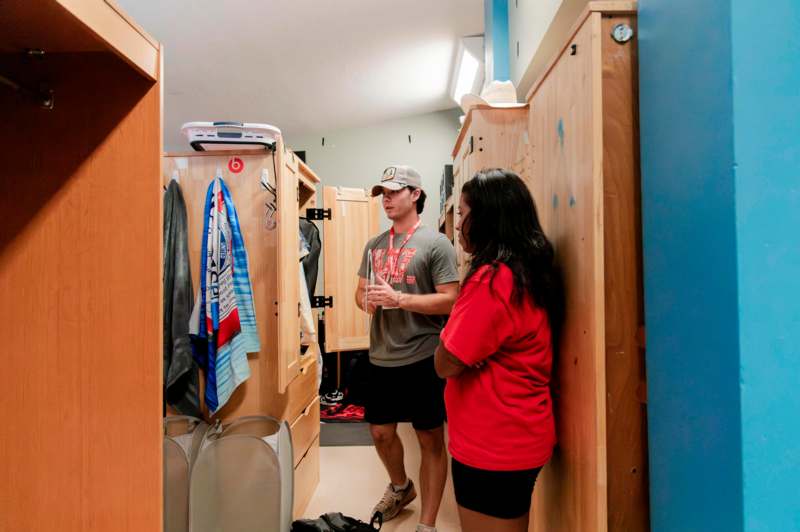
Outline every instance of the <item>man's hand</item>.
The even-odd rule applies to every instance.
[[[369,287],[367,287],[365,291],[364,299],[363,304],[363,308],[369,315],[373,315],[377,309],[377,305],[369,302]]]
[[[402,293],[395,290],[379,275],[375,275],[378,284],[367,286],[367,302],[368,306],[379,306],[389,308],[395,307],[399,309],[402,296]]]

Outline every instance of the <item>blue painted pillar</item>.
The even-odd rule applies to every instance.
[[[652,531],[800,531],[800,313],[800,3],[796,0],[639,0],[640,94],[651,505]]]
[[[487,83],[493,80],[510,80],[509,30],[508,9],[508,0],[484,0],[484,37],[486,74],[485,79]]]
[[[733,64],[733,96],[736,209],[738,254],[743,468],[745,530],[752,531],[800,530],[800,381],[800,2],[796,0],[736,0],[732,2]]]

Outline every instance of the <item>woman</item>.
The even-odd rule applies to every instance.
[[[553,353],[551,327],[559,313],[560,299],[552,246],[541,229],[533,200],[524,182],[512,172],[493,169],[481,171],[463,187],[459,207],[461,221],[457,226],[460,244],[472,256],[468,272],[435,356],[436,373],[448,379],[445,395],[453,480],[462,528],[466,531],[527,531],[532,491],[539,472],[550,458],[555,441],[555,431],[549,387]]]

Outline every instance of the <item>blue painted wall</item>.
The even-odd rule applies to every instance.
[[[800,3],[796,0],[640,0],[640,91],[650,448],[652,531],[774,532],[800,531],[800,239]]]
[[[486,81],[497,80],[510,80],[509,24],[508,17],[508,0],[484,0],[484,19]]]
[[[734,155],[730,0],[639,0],[640,103],[646,330],[647,334],[648,409],[652,532],[733,532],[741,530],[743,521],[741,416],[739,382],[740,365]]]
[[[732,0],[733,98],[736,207],[738,252],[742,419],[745,531],[800,531],[800,385],[800,2],[796,0]]]

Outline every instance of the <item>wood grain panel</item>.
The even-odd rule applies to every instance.
[[[640,188],[639,182],[636,50],[635,40],[622,46],[611,39],[611,29],[618,23],[636,25],[635,4],[627,2],[591,2],[578,23],[530,95],[530,185],[544,228],[556,246],[557,257],[564,273],[567,296],[567,317],[554,379],[559,446],[537,485],[531,530],[577,531],[581,530],[648,531],[646,418],[638,393],[646,386],[639,331],[642,323]]]
[[[366,245],[369,239],[378,233],[378,221],[377,202],[363,189],[353,189],[337,187],[324,187],[324,207],[332,210],[332,219],[324,221],[323,255],[326,259],[325,264],[325,294],[333,297],[333,307],[325,310],[325,352],[335,352],[369,349],[370,316],[356,306],[354,297],[358,284],[358,272]]]
[[[0,91],[0,106],[6,127],[0,128],[0,142],[7,155],[0,177],[0,208],[7,214],[0,237],[0,288],[10,299],[0,310],[4,334],[3,368],[7,377],[0,393],[4,420],[0,433],[0,482],[4,487],[0,503],[0,530],[86,532],[159,530],[162,524],[162,444],[161,440],[162,362],[162,287],[160,153],[160,88],[110,53],[52,55],[37,63],[35,72],[11,58],[0,57],[0,70],[19,79],[45,76],[58,93],[56,109],[45,112],[10,91]],[[98,99],[96,87],[103,87],[103,97]]]
[[[100,51],[113,53],[152,81],[157,80],[159,65],[159,45],[117,7],[113,7],[103,0],[6,0],[0,4],[0,50],[7,52],[22,52],[27,48],[39,48],[51,53]]]
[[[639,532],[649,530],[646,410],[636,394],[645,382],[644,354],[639,345],[637,334],[644,321],[643,311],[640,165],[639,160],[637,98],[637,39],[621,45],[611,38],[613,26],[624,23],[636,29],[636,16],[624,15],[602,19],[603,147],[603,180],[604,192],[606,347],[609,530],[617,532]]]
[[[158,47],[155,40],[151,37],[139,26],[131,21],[118,6],[109,4],[104,0],[53,0],[66,9],[100,39],[107,44],[108,48],[143,74],[155,80],[158,67]]]
[[[294,519],[299,519],[303,517],[303,514],[315,491],[320,479],[320,456],[319,437],[311,445],[305,456],[304,455],[295,470]]]
[[[472,173],[489,168],[498,168],[510,169],[515,166],[520,166],[527,152],[528,143],[527,120],[528,110],[527,106],[523,108],[501,109],[481,109],[472,111],[474,115],[469,134],[473,139],[474,145],[472,155]],[[466,181],[473,176],[466,176]]]
[[[225,423],[244,415],[267,415],[294,423],[317,396],[317,356],[320,349],[316,343],[309,345],[305,355],[300,356],[299,321],[297,313],[299,292],[298,279],[299,258],[298,241],[298,187],[309,188],[317,179],[309,169],[301,180],[298,175],[302,163],[279,142],[275,154],[261,150],[219,153],[195,152],[184,154],[169,154],[164,157],[163,179],[166,184],[177,171],[187,204],[190,232],[190,253],[195,291],[199,284],[199,266],[202,231],[202,212],[208,186],[219,170],[231,192],[238,214],[247,251],[256,317],[261,344],[261,352],[248,355],[252,376],[236,390],[228,403],[216,416]],[[303,466],[303,481],[298,485],[311,496],[319,476],[319,464],[312,459]],[[271,187],[277,187],[277,213],[273,209],[276,198],[261,182],[265,170]],[[314,205],[314,196],[308,194],[304,206]],[[318,431],[318,405],[316,423],[303,422],[303,427],[316,425]]]
[[[319,437],[321,428],[320,423],[320,399],[318,395],[301,413],[299,417],[291,424],[291,431],[294,454],[294,466],[297,466],[310,447],[313,441]]]
[[[262,401],[260,394],[266,371],[265,361],[274,355],[277,332],[274,297],[277,285],[277,272],[274,259],[277,249],[277,230],[267,227],[267,204],[273,200],[272,195],[260,183],[262,172],[265,168],[274,184],[274,168],[272,155],[262,152],[258,155],[234,154],[198,157],[165,156],[163,164],[163,178],[167,183],[176,171],[179,176],[179,182],[186,202],[189,233],[189,254],[191,263],[193,287],[195,295],[199,289],[204,207],[208,188],[218,172],[229,189],[238,215],[248,256],[248,264],[254,299],[254,307],[262,352],[247,355],[251,371],[251,377],[238,387],[227,404],[222,408],[217,417],[225,421],[241,416],[260,414]],[[232,172],[229,167],[237,168],[233,162],[235,157],[244,165],[239,172]]]
[[[299,278],[299,194],[298,190],[299,168],[299,160],[291,150],[284,150],[280,141],[277,151],[277,204],[278,208],[277,219],[278,247],[276,251],[277,275],[280,280],[277,287],[277,297],[274,302],[277,306],[278,318],[278,332],[277,339],[280,364],[278,368],[278,389],[283,392],[288,385],[298,374],[300,361],[300,287],[295,280]]]
[[[177,169],[189,212],[190,238],[190,252],[195,290],[199,282],[199,266],[202,225],[201,214],[208,185],[219,168],[230,190],[237,209],[248,254],[251,282],[253,286],[255,310],[261,344],[261,352],[249,355],[251,378],[239,387],[217,417],[226,422],[243,415],[268,415],[293,422],[316,394],[316,361],[318,346],[312,342],[304,356],[300,356],[299,321],[285,329],[281,325],[279,308],[290,308],[278,293],[297,287],[297,271],[293,273],[290,281],[280,281],[279,259],[284,253],[279,250],[280,222],[277,227],[267,221],[282,215],[281,211],[271,214],[270,204],[274,204],[275,196],[260,184],[265,169],[271,186],[275,186],[276,168],[288,168],[292,171],[278,172],[278,181],[282,188],[278,190],[279,202],[281,190],[289,190],[288,198],[295,198],[295,204],[288,206],[289,215],[283,217],[289,226],[294,226],[293,241],[286,235],[286,243],[299,257],[296,191],[298,183],[294,170],[298,169],[297,158],[292,164],[292,152],[284,152],[280,142],[274,159],[271,153],[260,150],[221,153],[193,152],[185,154],[168,154],[164,157],[163,178],[166,183]],[[282,336],[292,336],[287,342],[293,342],[295,335],[292,331],[298,331],[296,350],[283,356],[279,348]],[[234,156],[241,161],[242,169],[239,173],[230,172],[229,163]],[[286,378],[286,371],[294,367],[293,378],[284,386],[280,385],[280,378]],[[297,319],[297,303],[290,318]],[[294,184],[290,186],[288,176],[294,176]],[[292,367],[287,366],[287,358],[292,358]]]
[[[533,529],[539,531],[592,532],[606,530],[605,427],[605,391],[603,278],[602,167],[598,167],[595,145],[599,142],[595,132],[600,116],[593,97],[600,87],[595,85],[592,74],[596,61],[594,43],[600,28],[587,23],[572,41],[578,53],[562,55],[532,100],[534,151],[538,155],[536,175],[544,182],[533,188],[547,233],[554,245],[566,288],[566,315],[554,376],[554,400],[559,444],[553,458],[543,472],[536,489],[533,517]]]
[[[53,0],[4,0],[0,5],[0,31],[3,35],[0,39],[0,50],[4,53],[18,53],[30,48],[44,49],[47,53],[84,52],[100,52],[107,51],[106,45],[67,10]]]
[[[308,356],[303,358],[303,362],[299,369],[298,377],[289,384],[287,391],[288,401],[281,417],[291,423],[299,417],[303,411],[313,400],[318,394],[318,389],[317,384],[319,367],[317,363],[317,345],[315,344],[310,348],[311,352]]]
[[[528,108],[493,108],[485,106],[479,106],[469,111],[454,149],[454,177],[453,198],[455,211],[452,222],[453,230],[461,222],[457,210],[462,187],[478,171],[489,168],[500,168],[521,171],[520,177],[528,182],[526,159],[529,151]],[[456,236],[454,243],[460,275],[463,279],[468,269],[469,256],[463,251]]]
[[[593,1],[579,0],[563,0],[524,75],[524,79],[520,83],[518,90],[523,92],[530,82],[531,86],[527,91],[526,100],[530,101],[533,95],[546,78],[579,30],[593,13],[636,14],[638,3],[634,0],[597,0]]]

